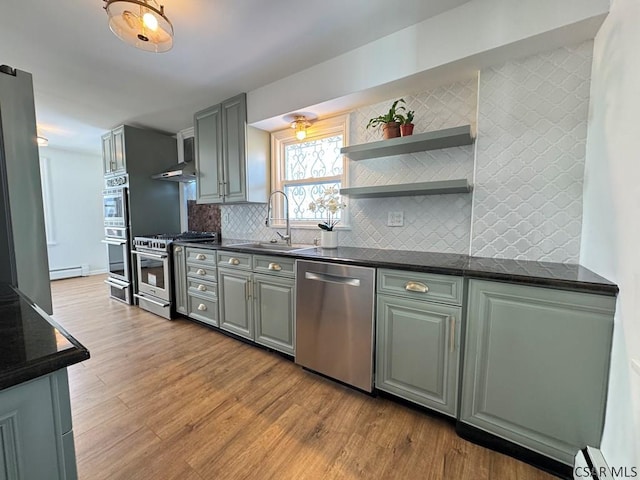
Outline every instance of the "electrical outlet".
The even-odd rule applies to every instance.
[[[403,214],[402,210],[398,212],[388,212],[388,215],[387,226],[392,227],[402,227],[404,223]]]
[[[224,224],[228,224],[229,222],[229,213],[225,212],[222,219]]]

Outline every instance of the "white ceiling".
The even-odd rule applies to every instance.
[[[403,0],[398,3],[386,0],[164,0],[165,12],[173,24],[175,32],[174,48],[167,53],[157,54],[140,51],[122,42],[110,32],[102,0],[3,0],[0,9],[0,63],[33,73],[37,120],[40,134],[49,138],[51,146],[99,152],[100,135],[110,128],[123,123],[146,126],[173,133],[191,125],[193,113],[241,92],[252,90],[329,59],[464,3],[469,0]]]

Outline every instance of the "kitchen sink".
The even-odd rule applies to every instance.
[[[261,251],[284,252],[289,252],[307,249],[310,248],[315,248],[311,245],[296,244],[290,245],[266,242],[248,242],[246,243],[229,244],[228,247],[238,247],[257,250]]]

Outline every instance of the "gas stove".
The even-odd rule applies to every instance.
[[[177,240],[195,242],[220,242],[220,233],[216,232],[182,232],[184,233],[162,234],[157,234],[138,236],[134,237],[133,242],[134,248],[161,251],[165,252],[168,251],[172,243]]]

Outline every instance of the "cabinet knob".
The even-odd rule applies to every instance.
[[[206,291],[207,289],[208,288],[204,285],[200,284],[201,285],[198,285],[197,289],[200,291]]]
[[[200,311],[205,311],[207,310],[207,306],[206,305],[201,303],[201,304],[198,305],[197,309]]]
[[[268,268],[269,270],[280,271],[282,268],[279,264],[275,263],[269,263]]]
[[[182,252],[183,250],[183,248],[179,246],[176,246],[174,251],[177,253]]]
[[[197,254],[196,257],[197,260],[204,260],[206,259],[206,255],[202,254]]]
[[[406,291],[416,292],[421,293],[426,293],[430,290],[426,284],[419,282],[412,281],[408,281],[405,285],[404,287]]]
[[[206,271],[203,269],[198,269],[196,272],[197,274],[202,275],[206,275]]]
[[[238,265],[240,264],[240,260],[237,258],[230,258],[228,261],[229,264],[232,265]]]

